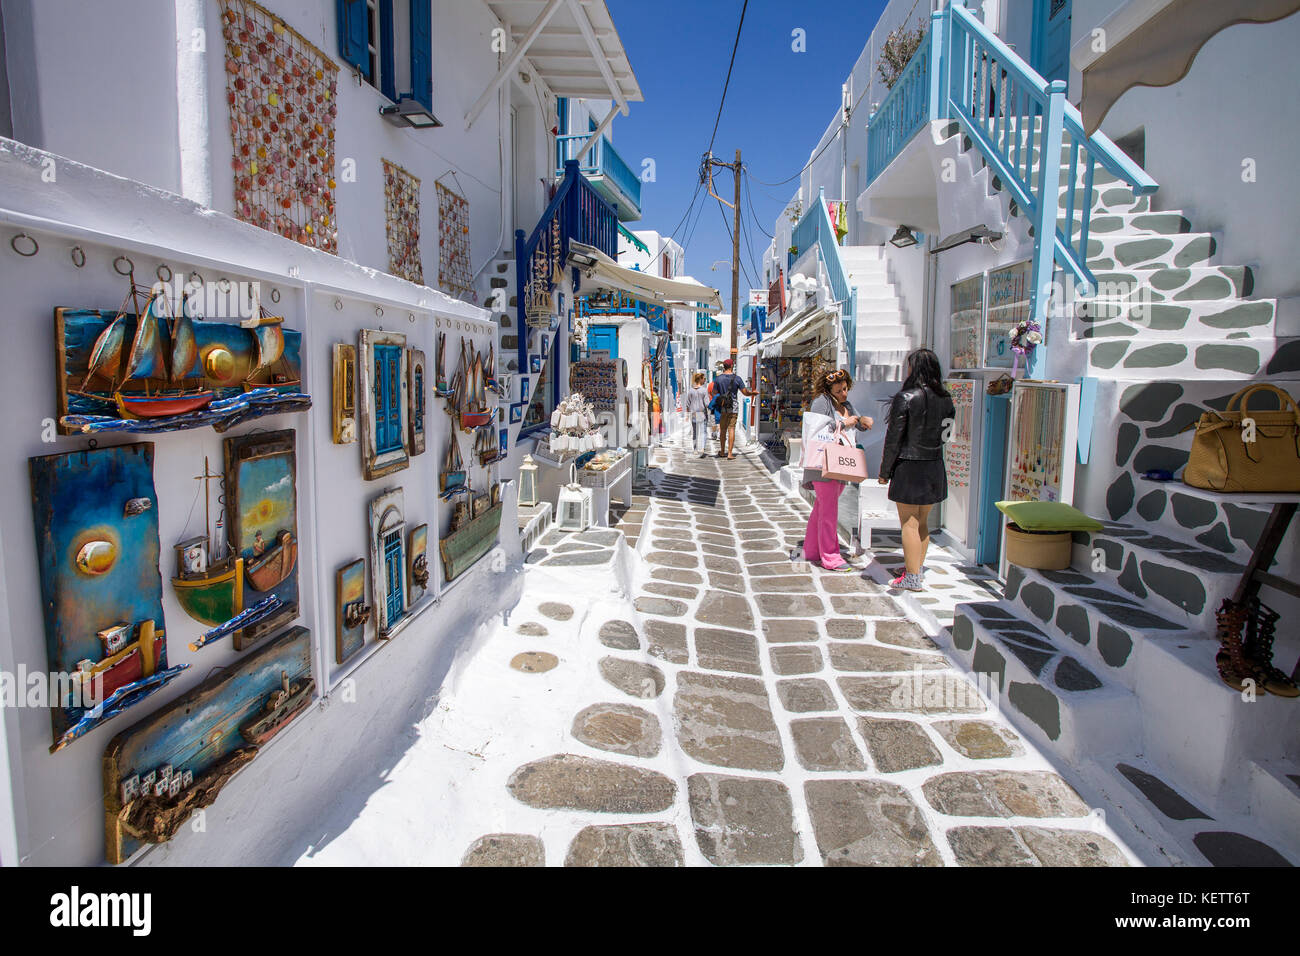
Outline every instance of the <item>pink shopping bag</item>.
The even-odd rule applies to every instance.
[[[849,443],[848,437],[843,433],[842,426],[837,426],[834,441],[823,443],[821,449],[825,459],[822,469],[823,476],[828,479],[844,481],[857,484],[865,480],[867,476],[865,454],[861,449]]]

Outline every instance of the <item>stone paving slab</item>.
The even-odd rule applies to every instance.
[[[820,672],[824,665],[821,651],[817,646],[795,645],[780,645],[769,648],[769,656],[773,671],[779,675],[798,675]]]
[[[650,822],[646,823],[599,826],[589,826],[580,831],[571,843],[564,863],[565,867],[680,867],[685,866],[683,848],[675,827],[671,824]]]
[[[836,710],[838,706],[828,685],[823,680],[812,678],[796,678],[778,681],[777,686],[778,696],[786,710],[797,713]]]
[[[915,803],[902,787],[878,780],[813,780],[804,785],[817,844],[824,863],[829,866],[941,866],[942,859]]]
[[[496,833],[479,837],[466,851],[460,864],[465,867],[544,867],[544,846],[538,837],[526,834]]]
[[[603,679],[630,696],[646,699],[659,696],[666,687],[666,679],[662,670],[650,663],[606,656],[600,660],[598,667]]]
[[[696,628],[694,633],[697,663],[707,669],[757,675],[762,673],[759,657],[757,637],[752,633],[714,628]]]
[[[647,710],[629,705],[609,703],[593,705],[580,712],[574,719],[571,731],[574,738],[594,748],[620,754],[639,757],[652,757],[659,753],[662,739],[658,718]]]
[[[797,761],[806,769],[812,771],[857,771],[866,770],[867,766],[845,720],[839,717],[793,719],[790,725]]]
[[[892,773],[941,764],[943,758],[919,723],[907,720],[861,717],[858,723],[873,761],[882,772]]]
[[[784,765],[784,754],[764,683],[748,677],[733,677],[687,671],[678,674],[674,710],[678,741],[684,752],[706,764],[737,769],[779,771]]]
[[[948,674],[933,674],[918,680],[911,676],[842,677],[838,679],[839,686],[850,706],[857,711],[892,713],[948,714],[971,713],[983,713],[988,707],[981,701],[976,687],[963,678]]]
[[[927,654],[860,643],[831,643],[828,648],[832,669],[844,672],[883,672],[910,671],[917,667],[929,670],[944,669],[950,666],[947,660],[940,655]]]
[[[645,622],[645,632],[648,643],[648,653],[653,656],[675,664],[687,664],[689,660],[689,650],[687,643],[686,627],[682,624],[652,619]]]
[[[716,865],[794,864],[803,860],[803,851],[794,825],[792,801],[787,787],[778,781],[701,773],[688,777],[688,797],[698,845],[706,858]]]
[[[1036,771],[991,771],[941,773],[924,783],[923,791],[929,804],[940,812],[957,816],[1012,817],[1075,817],[1088,815],[1089,808],[1068,784],[1055,773]]]
[[[646,813],[664,810],[671,806],[677,788],[673,780],[658,772],[614,762],[567,754],[559,754],[524,764],[511,775],[506,787],[514,797],[527,805],[541,809],[569,809],[608,813]]]

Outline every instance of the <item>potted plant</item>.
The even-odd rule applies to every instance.
[[[912,57],[924,41],[928,32],[923,21],[912,31],[904,25],[897,28],[888,34],[881,48],[881,52],[877,64],[877,72],[888,89],[892,89],[906,68]]]

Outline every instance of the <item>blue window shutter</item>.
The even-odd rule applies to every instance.
[[[339,51],[341,58],[356,69],[366,78],[370,79],[370,70],[368,48],[367,6],[365,0],[336,0],[338,17]]]
[[[410,0],[410,60],[413,98],[432,113],[432,65],[431,4],[430,0]]]
[[[394,56],[394,28],[392,0],[379,0],[380,32],[379,53],[381,77],[381,92],[392,101],[396,101],[398,97],[395,79]]]

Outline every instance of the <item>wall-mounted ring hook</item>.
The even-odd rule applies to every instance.
[[[36,255],[39,250],[39,245],[36,239],[24,233],[20,232],[12,237],[10,244],[14,252],[24,257],[31,257]],[[19,247],[20,240],[25,240],[31,244],[31,251],[27,252],[22,251]]]
[[[173,277],[173,273],[169,266],[164,263],[159,265],[156,270],[155,273],[160,282],[166,283],[170,282]],[[166,274],[164,277],[164,270]]]
[[[70,254],[73,264],[78,268],[84,267],[86,260],[86,256],[84,250],[78,245],[72,247]]]
[[[113,261],[113,268],[119,274],[124,276],[133,277],[134,267],[132,260],[128,257],[124,255],[120,255]],[[124,272],[119,264],[126,263],[127,268]]]
[[[270,293],[270,298],[273,303],[279,303],[281,297],[278,289],[273,287]]]

